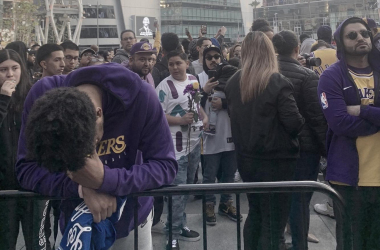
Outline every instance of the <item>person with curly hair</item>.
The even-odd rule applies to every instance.
[[[30,112],[27,123],[25,133],[28,153],[26,158],[35,159],[39,165],[46,167],[49,171],[53,173],[70,171],[74,172],[84,167],[86,158],[95,152],[95,145],[94,141],[96,128],[96,123],[97,117],[93,103],[87,94],[75,88],[57,88],[49,91],[35,102]]]
[[[267,35],[267,36],[271,41],[273,38],[274,34],[273,30],[270,26],[269,22],[264,19],[256,19],[252,24],[251,31],[260,31]]]
[[[109,64],[81,68],[65,76],[45,77],[35,84],[26,100],[21,131],[16,169],[17,177],[22,188],[46,195],[65,199],[61,204],[61,231],[63,232],[74,209],[81,202],[78,198],[82,196],[96,223],[104,220],[115,211],[116,197],[125,196],[133,193],[155,188],[172,183],[178,170],[173,144],[168,125],[155,92],[148,84],[143,84],[139,76],[118,64]],[[111,250],[133,249],[133,229],[134,216],[133,209],[135,205],[133,199],[128,199],[119,222],[115,226],[117,239]],[[153,198],[140,196],[138,213],[139,233],[139,249],[152,250],[151,226],[152,222],[152,210]],[[43,97],[46,92],[63,86],[66,90],[58,90],[62,95]],[[50,105],[39,105],[41,98],[49,98]],[[76,87],[73,90],[67,87]],[[92,108],[89,104],[91,99]]]

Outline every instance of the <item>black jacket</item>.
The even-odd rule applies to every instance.
[[[215,81],[219,81],[219,84],[214,88],[215,90],[225,92],[225,88],[229,79],[235,74],[238,69],[235,67],[226,63],[222,63],[216,68],[216,72]],[[208,93],[203,92],[203,89],[201,90],[203,95],[201,101],[201,105],[204,109],[207,100],[209,97]],[[223,110],[228,108],[228,104],[226,99],[222,98],[222,106]]]
[[[11,97],[4,95],[0,95],[0,190],[7,190],[20,189],[15,173],[15,165],[17,156],[18,142],[20,132],[21,124],[21,113],[14,110],[11,104]]]
[[[281,74],[288,78],[293,83],[294,89],[294,97],[297,103],[297,105],[301,114],[305,119],[305,124],[299,136],[300,150],[308,152],[319,153],[324,156],[326,156],[326,141],[327,123],[322,111],[317,92],[319,77],[312,71],[300,65],[297,60],[290,57],[280,56],[279,54],[278,58]]]
[[[166,56],[164,57],[163,57],[161,61],[156,63],[152,71],[152,75],[156,88],[160,83],[160,82],[170,75],[170,73],[168,67],[168,61]],[[196,76],[195,71],[191,64],[190,64],[189,68],[186,70],[188,74],[192,74],[192,75]]]
[[[235,75],[231,77],[226,86],[226,93],[231,120],[232,136],[236,147],[237,153],[244,157],[260,159],[278,159],[295,158],[299,157],[299,145],[297,137],[305,121],[299,112],[293,96],[293,87],[289,80],[277,73],[272,75],[266,89],[257,97],[247,103],[243,104],[241,100],[240,85],[240,70]]]

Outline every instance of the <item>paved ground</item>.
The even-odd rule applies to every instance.
[[[309,250],[335,250],[336,245],[335,240],[335,220],[325,216],[321,216],[315,213],[312,208],[315,203],[321,203],[328,199],[324,194],[314,193],[310,207],[311,212],[310,233],[314,234],[320,241],[319,243],[309,243]],[[217,226],[207,226],[207,233],[208,249],[216,250],[228,250],[237,249],[237,234],[236,222],[234,222],[225,217],[217,215]],[[195,200],[191,197],[188,202],[186,210],[187,214],[189,228],[198,231],[202,236],[202,204],[201,200]],[[180,241],[180,246],[181,250],[199,250],[203,249],[203,241],[201,237],[201,240],[197,242],[186,242]],[[166,240],[164,235],[154,233],[153,238],[154,250],[164,250],[165,248]],[[248,202],[245,195],[241,195],[241,212],[244,218],[242,226],[247,215],[248,209]],[[21,232],[16,249],[19,250],[24,249],[24,242]],[[286,234],[287,243],[291,241],[290,235]],[[166,220],[166,214],[161,217]]]

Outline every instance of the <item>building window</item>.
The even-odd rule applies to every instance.
[[[117,26],[99,26],[99,38],[118,38],[118,35]],[[81,39],[92,38],[97,38],[97,27],[95,26],[82,26],[81,33]]]
[[[98,18],[111,19],[115,19],[115,15],[114,8],[113,6],[107,6],[99,5],[98,11],[95,4],[95,6],[94,6],[87,6],[83,8],[84,12],[84,17],[87,18],[97,18],[97,10],[99,15]]]

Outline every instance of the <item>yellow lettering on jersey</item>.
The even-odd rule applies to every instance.
[[[105,148],[107,141],[106,139],[105,141],[101,141],[99,145],[98,154],[98,156],[101,156],[106,154],[106,151],[103,151]]]
[[[116,138],[116,144],[119,146],[115,146],[113,149],[114,152],[118,154],[122,152],[123,152],[126,147],[126,145],[124,141],[124,136],[120,136]]]
[[[106,140],[104,140],[100,142],[98,150],[98,154],[99,156],[108,155],[113,153],[118,154],[122,153],[125,150],[126,146],[126,145],[124,141],[124,137],[123,135],[116,138],[117,139],[113,138]]]
[[[113,146],[115,145],[116,140],[113,138],[109,139],[107,142],[108,144],[106,154],[108,154],[106,155],[111,154],[111,147],[113,150]]]

